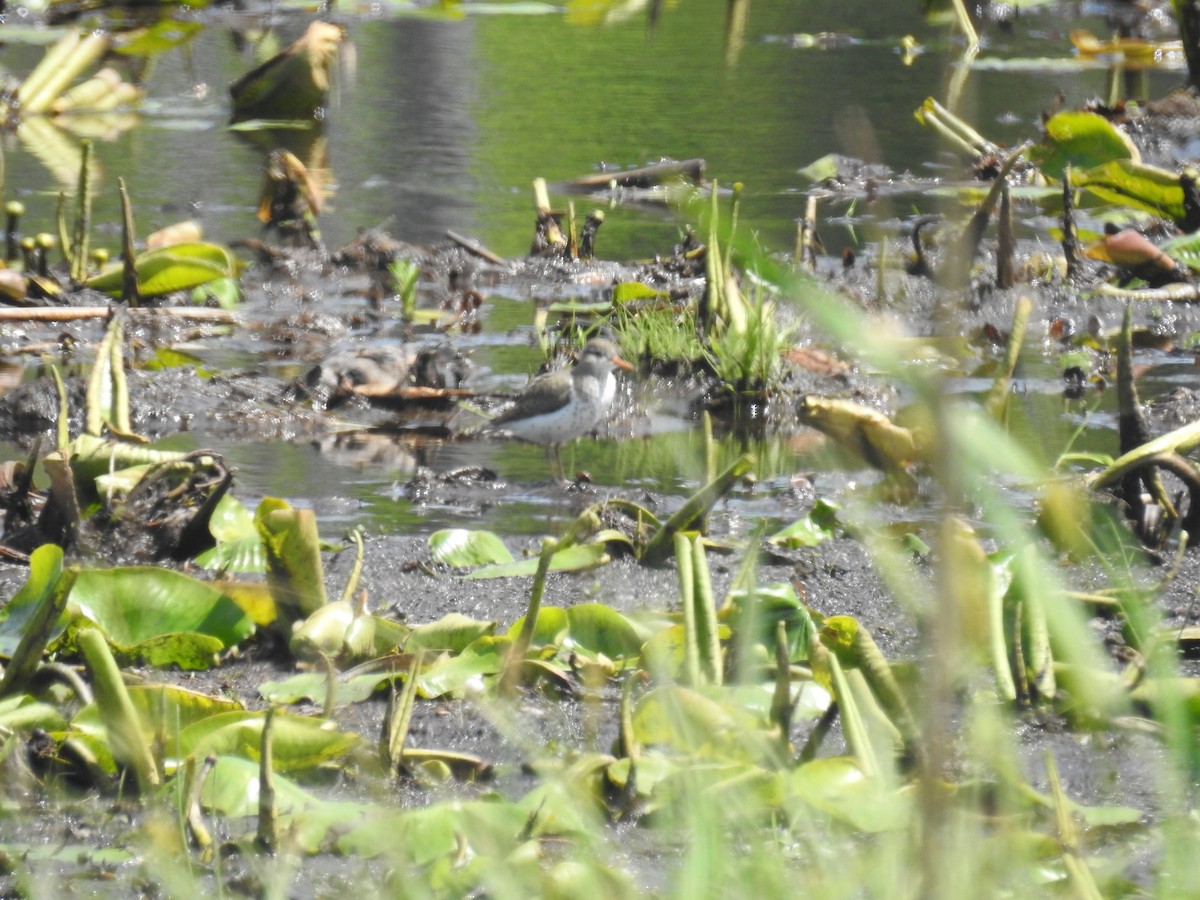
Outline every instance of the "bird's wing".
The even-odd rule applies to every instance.
[[[517,398],[513,405],[492,420],[492,425],[499,425],[536,414],[544,414],[556,411],[566,405],[570,398],[570,378],[557,377],[566,373],[551,373],[535,378]]]

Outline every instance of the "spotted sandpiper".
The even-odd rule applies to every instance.
[[[512,406],[491,421],[489,428],[504,431],[519,439],[548,446],[559,478],[563,476],[560,449],[563,444],[589,432],[599,423],[607,411],[615,394],[616,382],[613,373],[614,366],[631,371],[634,367],[619,356],[618,348],[608,339],[594,338],[587,342],[578,361],[572,368],[544,374],[534,379],[518,396]]]

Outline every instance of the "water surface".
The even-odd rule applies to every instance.
[[[532,235],[531,179],[540,176],[554,183],[609,167],[639,166],[665,158],[704,158],[709,178],[746,185],[742,221],[767,253],[790,251],[808,185],[798,169],[835,150],[923,177],[960,177],[959,165],[912,116],[925,97],[958,92],[960,113],[997,141],[1014,143],[1036,133],[1038,118],[1060,90],[1068,107],[1108,91],[1108,74],[1096,69],[961,70],[961,45],[945,27],[924,21],[918,3],[755,1],[736,57],[729,54],[723,6],[684,2],[667,5],[652,28],[643,9],[606,24],[583,24],[594,11],[585,6],[535,15],[465,15],[453,18],[424,13],[347,18],[348,39],[324,127],[315,141],[288,137],[327,165],[334,194],[320,220],[325,241],[338,247],[364,227],[379,225],[406,242],[438,242],[449,228],[471,236],[505,256],[524,253]],[[258,20],[219,11],[194,14],[207,25],[189,44],[158,59],[135,127],[98,136],[97,222],[117,222],[115,177],[127,180],[140,234],[183,218],[198,218],[211,240],[227,242],[258,235],[257,207],[263,157],[275,144],[228,130],[227,84],[256,62],[236,29]],[[541,449],[497,442],[400,442],[389,449],[304,444],[288,447],[217,443],[237,467],[244,495],[276,494],[326,507],[333,520],[366,516],[400,529],[412,525],[413,514],[398,490],[418,466],[488,465],[518,484],[545,480]],[[569,464],[589,470],[596,481],[683,494],[703,477],[704,446],[696,434],[668,428],[648,439],[581,442],[569,451]],[[484,334],[460,342],[474,352],[480,388],[517,388],[537,365],[530,299],[493,297],[485,307]],[[7,191],[25,200],[32,221],[49,230],[58,188],[68,188],[75,135],[55,130],[61,145],[6,137]],[[600,255],[628,261],[668,253],[697,211],[619,205],[608,209],[598,248]],[[1100,17],[1034,16],[1003,32],[992,28],[986,54],[998,58],[1071,55],[1065,29],[1080,26],[1105,33]],[[822,229],[830,253],[877,238],[876,220],[900,219],[932,203],[920,193],[867,205],[830,204],[828,215],[850,214],[851,226]],[[357,301],[258,289],[246,284],[250,316],[283,317],[303,305]],[[782,482],[817,461],[782,436],[769,441],[760,478]],[[798,49],[791,34],[838,31],[855,39],[834,50]],[[476,508],[433,511],[427,521],[446,522],[469,515],[488,522],[498,514],[484,497]],[[31,66],[41,50],[13,44],[2,63],[18,73]],[[281,46],[303,32],[309,17],[289,14],[276,17]],[[898,49],[900,37],[912,34],[928,50],[906,66]],[[1161,94],[1180,76],[1167,71],[1145,80],[1151,94]],[[214,362],[251,351],[227,346],[199,351]],[[513,527],[537,531],[546,495],[532,493],[533,523]],[[1055,373],[1049,373],[1033,391],[1053,394]],[[117,243],[111,225],[99,243]],[[595,204],[576,198],[582,213]],[[367,339],[351,333],[343,345]]]

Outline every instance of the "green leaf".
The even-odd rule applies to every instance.
[[[210,582],[216,587],[220,589],[242,609],[256,626],[269,626],[277,620],[278,613],[268,585],[262,582],[240,581],[226,579]]]
[[[211,812],[230,818],[257,816],[259,807],[259,763],[242,757],[221,756],[217,758],[202,787],[200,801],[203,807]],[[276,774],[274,780],[277,812],[282,816],[320,808],[322,802],[285,777]]]
[[[754,627],[753,641],[767,648],[775,646],[777,622],[785,622],[789,647],[789,658],[796,662],[807,659],[809,635],[808,630],[808,618],[792,584],[781,582],[755,586],[752,590],[736,589],[730,591],[729,600],[735,612],[732,621],[733,631],[743,637],[747,637],[747,629]]]
[[[552,556],[549,571],[562,572],[580,572],[606,564],[611,561],[605,542],[595,541],[585,544],[576,544],[555,552]],[[483,566],[469,573],[466,577],[472,580],[511,577],[533,576],[536,572],[539,560],[536,556],[505,564]]]
[[[648,691],[638,702],[633,713],[634,733],[639,743],[661,745],[680,753],[753,762],[772,759],[777,747],[760,719],[731,704],[718,699],[727,696],[718,688],[711,696],[676,685],[665,685]]]
[[[421,267],[411,260],[399,258],[394,260],[388,267],[389,274],[392,276],[395,289],[400,301],[402,317],[410,321],[416,305],[417,289],[421,273]]]
[[[133,851],[112,847],[97,848],[94,843],[55,843],[0,843],[0,857],[22,860],[24,871],[31,871],[31,863],[51,862],[62,865],[65,871],[70,871],[69,867],[86,865],[94,867],[98,870],[111,871],[127,864],[136,864],[139,858]]]
[[[323,657],[336,658],[346,646],[347,635],[356,618],[357,606],[353,600],[339,600],[330,602],[316,610],[304,620],[295,622],[289,642],[289,651],[299,660],[318,661]]]
[[[819,498],[808,514],[768,538],[769,543],[791,549],[816,546],[835,536],[839,525],[837,518],[838,505]]]
[[[602,654],[611,658],[626,658],[638,656],[646,638],[641,628],[610,607],[599,603],[587,602],[565,609],[544,606],[539,609],[538,616],[530,647],[564,644],[587,655]],[[514,640],[525,623],[523,617],[515,622],[508,631],[508,637]]]
[[[410,770],[420,767],[426,772],[436,771],[465,781],[474,780],[486,775],[492,766],[482,758],[474,754],[446,750],[406,748],[401,755],[403,765]]]
[[[837,176],[842,158],[839,154],[829,153],[797,171],[797,173],[813,182],[818,183]]]
[[[440,530],[431,535],[429,539],[429,549],[434,560],[455,568],[472,568],[485,565],[512,563],[514,558],[501,539],[494,533],[487,531],[474,531],[459,528]]]
[[[221,278],[236,278],[241,264],[227,249],[219,245],[202,242],[192,242],[172,245],[140,254],[135,261],[139,293],[144,297],[152,297],[174,292],[188,290]],[[123,263],[114,263],[87,281],[88,287],[117,297],[122,293]]]
[[[114,48],[121,55],[143,57],[160,53],[187,42],[204,29],[204,24],[197,21],[181,21],[173,17],[165,17],[130,40]],[[208,5],[204,0],[200,0],[193,6],[198,8]]]
[[[428,699],[462,691],[471,682],[482,683],[482,677],[498,674],[501,669],[504,651],[512,644],[508,637],[497,637],[488,635],[478,639],[456,656],[444,656],[423,670],[418,677],[418,689],[421,696]]]
[[[135,645],[125,646],[114,643],[114,649],[118,654],[146,665],[157,667],[177,666],[184,671],[208,670],[218,664],[218,655],[225,646],[221,640],[213,636],[191,632],[181,632],[157,636]]]
[[[338,853],[364,858],[402,853],[403,859],[412,864],[423,866],[439,858],[458,854],[467,859],[480,853],[499,861],[513,848],[526,825],[528,814],[516,805],[508,802],[473,800],[439,804],[422,809],[395,811],[373,817],[338,837],[335,848]]]
[[[253,514],[233,495],[226,493],[220,500],[214,510],[209,522],[210,534],[219,542],[227,542],[250,538],[258,540],[259,536]]]
[[[627,303],[632,301],[661,299],[669,297],[667,293],[640,282],[621,282],[613,286],[613,292],[612,297],[613,303]]]
[[[272,724],[273,760],[277,771],[291,771],[311,768],[343,757],[361,742],[359,735],[329,729],[323,719],[283,714],[276,714]],[[265,713],[258,711],[234,710],[207,717],[181,730],[178,735],[178,745],[181,756],[234,755],[257,761],[259,757]]]
[[[865,774],[854,759],[847,757],[828,757],[807,762],[785,776],[791,795],[810,807],[820,810],[860,831],[870,834],[908,827],[912,818],[911,793],[898,792],[888,787],[882,779],[872,778]]]
[[[100,716],[106,745],[115,761],[126,767],[133,773],[138,790],[145,792],[161,784],[160,776],[148,742],[142,720],[131,700],[121,672],[110,651],[104,635],[97,628],[85,627],[80,630],[77,637],[79,648],[87,663]]]
[[[639,755],[636,765],[636,789],[640,797],[651,797],[657,784],[672,774],[679,771],[681,767],[680,761],[657,751],[646,750]],[[609,781],[618,788],[626,789],[631,761],[625,757],[615,761],[607,767],[605,774]]]
[[[593,835],[601,826],[599,797],[607,766],[613,762],[612,756],[591,753],[576,760],[556,778],[545,778],[518,802],[536,824],[536,835]]]
[[[529,643],[530,648],[537,648],[549,645],[558,645],[566,634],[569,624],[566,611],[562,608],[541,606],[538,611],[535,627]],[[521,616],[509,629],[507,635],[511,639],[516,639],[524,625],[525,617]]]
[[[1177,221],[1184,220],[1183,190],[1177,174],[1133,160],[1122,159],[1072,174],[1072,184],[1085,188],[1108,202],[1145,211],[1157,216]]]
[[[160,371],[165,369],[183,367],[192,367],[202,377],[209,377],[211,373],[204,372],[200,358],[192,354],[177,349],[166,347],[158,347],[139,364],[140,368],[146,371]]]
[[[95,480],[102,476],[132,467],[182,461],[187,454],[177,451],[163,450],[148,446],[107,440],[93,435],[84,434],[77,437],[62,451],[50,454],[48,458],[64,458],[69,455],[71,472],[77,488],[84,492],[81,500],[97,499]]]
[[[1161,245],[1160,249],[1173,259],[1186,265],[1194,271],[1200,271],[1200,232],[1182,235],[1172,238]]]
[[[151,464],[144,464],[116,470],[108,474],[97,476],[95,480],[96,489],[104,496],[123,497],[129,494],[155,466]]]
[[[264,573],[267,568],[267,556],[254,517],[239,500],[230,493],[225,493],[218,502],[209,521],[209,530],[216,542],[215,546],[196,557],[194,561],[201,567],[226,572],[243,572]]]
[[[153,731],[176,735],[180,730],[214,715],[242,710],[242,704],[229,698],[212,696],[178,686],[163,683],[159,684],[130,685],[127,689],[131,702]],[[76,718],[77,725],[84,716],[84,710]],[[169,746],[166,752],[175,752]]]
[[[240,607],[222,591],[209,584],[168,569],[138,566],[121,568],[84,570],[80,572],[70,596],[69,608],[102,629],[111,642],[123,648],[134,648],[145,642],[165,636],[188,632],[211,636],[219,641],[222,647],[231,646],[253,634],[254,625]]]
[[[453,653],[461,652],[481,637],[491,635],[495,630],[497,623],[475,620],[458,613],[451,613],[434,622],[423,624],[414,628],[405,647],[406,652],[412,652],[418,649],[435,650],[447,650]]]
[[[1087,170],[1117,160],[1132,160],[1140,163],[1140,155],[1128,137],[1105,118],[1093,112],[1068,110],[1054,115],[1045,124],[1046,137],[1031,149],[1030,157],[1049,178],[1061,179],[1067,166],[1080,170]]]
[[[233,123],[228,126],[228,130],[235,132],[245,132],[249,133],[283,131],[311,131],[317,127],[317,123],[313,121],[286,119],[267,119],[255,118]]]
[[[306,700],[314,702],[324,702],[328,686],[328,676],[323,672],[304,672],[280,681],[269,681],[261,683],[258,689],[260,694],[271,703],[290,704]],[[378,671],[338,679],[334,689],[334,704],[338,706],[365,701],[371,697],[383,683],[394,677],[391,673]]]
[[[644,643],[641,652],[643,664],[657,680],[669,681],[678,677],[683,670],[687,644],[686,632],[683,624],[676,624],[659,631]]]
[[[264,547],[268,564],[267,579],[277,610],[287,621],[292,622],[308,617],[327,602],[315,513],[310,509],[295,509],[281,499],[267,497],[260,502],[255,515],[255,523]]]
[[[124,334],[121,320],[113,319],[107,326],[104,337],[99,346],[88,379],[86,395],[85,424],[85,433],[97,436],[101,434],[105,421],[128,432],[128,393],[123,364]]]
[[[1082,451],[1084,452],[1071,452],[1062,454],[1057,461],[1061,465],[1066,465],[1072,463],[1084,463],[1093,464],[1102,467],[1106,467],[1112,464],[1113,458],[1110,454]]]
[[[622,615],[604,604],[591,602],[578,604],[567,609],[570,640],[589,653],[601,653],[611,658],[626,658],[639,656],[644,640],[638,629]]]
[[[191,293],[191,300],[194,305],[203,305],[212,300],[219,308],[227,310],[235,309],[241,301],[242,297],[239,283],[235,277],[223,277],[206,283],[193,289]]]
[[[61,713],[52,705],[40,702],[27,695],[14,695],[0,701],[0,733],[6,729],[24,733],[30,732],[35,728],[41,728],[47,731],[56,731],[65,730],[67,722]]]
[[[29,623],[43,600],[52,592],[62,573],[63,551],[58,545],[46,544],[34,550],[30,557],[29,574],[24,584],[5,606],[0,607],[0,655],[11,657],[16,650]],[[51,641],[57,638],[65,628],[67,618],[64,614],[50,636]]]
[[[563,316],[567,315],[583,317],[590,316],[605,316],[612,310],[612,303],[603,301],[589,302],[578,300],[568,300],[566,301],[559,301],[548,305],[545,309],[549,314]]]

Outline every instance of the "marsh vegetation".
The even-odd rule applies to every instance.
[[[0,271],[0,499],[5,513],[0,562],[0,893],[39,897],[79,891],[153,895],[706,896],[1195,895],[1197,720],[1198,395],[1194,390],[1198,250],[1193,95],[1177,26],[1166,10],[1044,2],[983,5],[982,17],[915,4],[743,4],[727,8],[451,3],[429,7],[132,10],[77,2],[6,12],[0,147],[7,263]],[[603,424],[561,451],[568,484],[552,476],[542,451],[486,428],[539,370],[561,368],[593,336],[608,337],[629,362]]]

